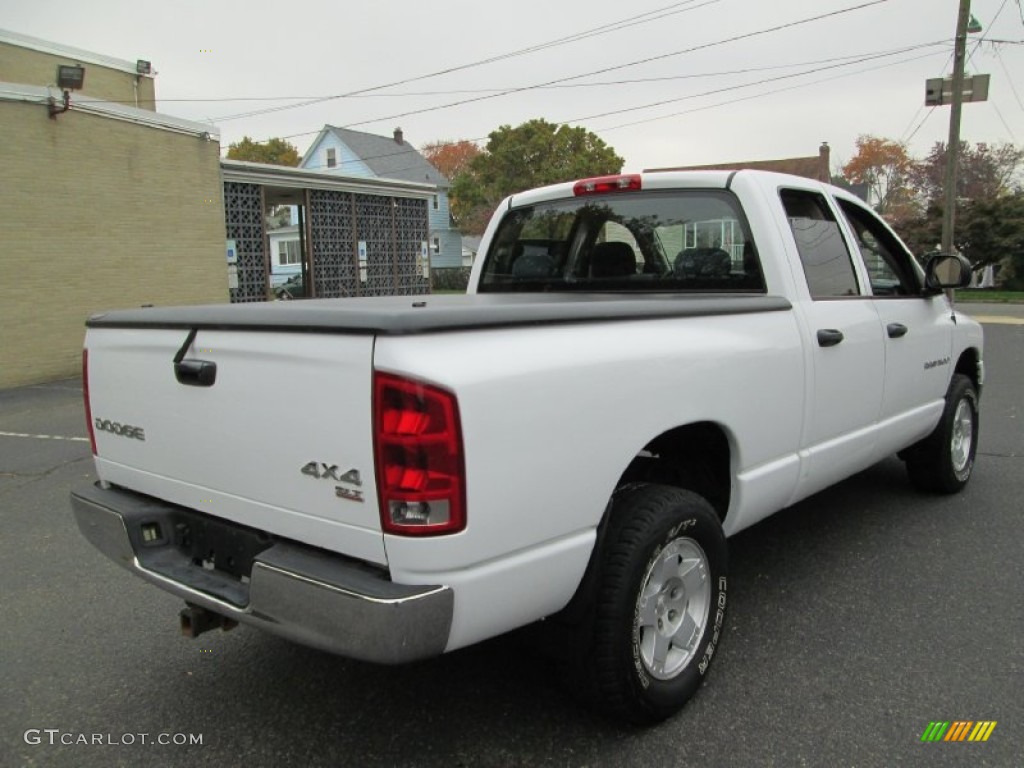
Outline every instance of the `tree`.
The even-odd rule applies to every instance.
[[[255,142],[247,136],[244,136],[240,142],[230,143],[226,158],[231,159],[294,167],[299,165],[300,157],[296,147],[284,139],[273,138],[265,142]]]
[[[870,201],[879,213],[892,220],[906,220],[919,213],[914,194],[913,177],[914,163],[908,155],[905,144],[882,138],[862,134],[856,141],[857,154],[842,168],[843,175],[850,183],[868,184]]]
[[[421,150],[425,158],[446,177],[449,181],[453,181],[456,177],[467,169],[471,161],[482,152],[476,144],[467,140],[441,140],[425,144]]]
[[[953,245],[971,262],[975,270],[1004,261],[1013,268],[1012,274],[1024,282],[1024,191],[1013,194],[960,202],[957,206]],[[943,208],[933,203],[924,215],[907,222],[900,229],[901,236],[914,253],[921,255],[937,249],[941,238]]]
[[[1008,259],[1015,267],[1024,265],[1024,192],[968,202],[963,207],[963,212],[958,211],[958,219],[954,234],[955,244],[976,269]],[[1024,272],[1018,271],[1016,276],[1024,279]]]
[[[492,211],[504,197],[516,191],[586,177],[619,173],[625,161],[597,135],[581,127],[560,126],[541,119],[534,119],[515,127],[504,125],[491,133],[485,150],[470,162],[468,168],[454,179],[452,188],[453,216],[463,232],[476,234],[482,232]]]
[[[992,145],[980,142],[972,147],[969,142],[961,142],[958,161],[957,197],[972,200],[990,199],[1021,189],[1022,185],[1018,170],[1024,162],[1024,149],[1019,149],[1012,144]],[[924,161],[915,164],[914,175],[915,185],[924,199],[929,202],[939,202],[943,196],[947,156],[946,145],[937,141]]]

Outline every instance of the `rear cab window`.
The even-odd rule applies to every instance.
[[[765,293],[765,285],[755,246],[738,202],[731,193],[721,190],[676,190],[608,194],[551,201],[512,209],[501,222],[488,250],[477,291],[482,292],[552,291],[673,291]]]
[[[816,300],[843,297],[859,296],[860,292],[850,252],[836,219],[824,196],[820,193],[794,189],[781,189],[779,193],[797,248],[811,298]]]

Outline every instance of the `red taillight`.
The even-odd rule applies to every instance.
[[[585,179],[578,181],[574,184],[573,191],[575,196],[598,194],[603,194],[622,191],[639,191],[642,187],[640,174],[630,174],[628,175],[612,175]]]
[[[83,348],[82,359],[82,371],[83,389],[84,405],[88,432],[92,454],[97,456],[97,449],[93,421],[91,414],[91,410],[89,390],[88,357],[88,350]]]
[[[374,423],[376,454],[376,474],[382,526],[386,533],[405,535],[432,535],[458,532],[465,528],[465,478],[461,429],[457,401],[452,393],[420,382],[384,373],[374,373]]]

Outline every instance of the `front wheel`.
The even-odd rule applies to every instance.
[[[588,623],[589,647],[582,664],[598,707],[612,715],[641,725],[657,722],[676,712],[698,689],[715,654],[724,624],[727,580],[727,547],[719,519],[709,503],[692,492],[661,485],[639,485],[621,491],[614,500],[610,525],[603,552],[592,622]]]
[[[905,456],[909,476],[914,485],[922,490],[948,494],[957,493],[965,487],[972,473],[976,454],[979,431],[978,395],[973,383],[968,377],[961,374],[954,374],[947,393],[945,406],[942,418],[932,434],[908,450]]]

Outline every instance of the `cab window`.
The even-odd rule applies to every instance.
[[[813,299],[822,299],[860,295],[851,255],[834,216],[823,195],[805,190],[781,189],[780,196],[797,248],[810,294]]]
[[[870,281],[872,292],[875,296],[884,297],[918,295],[922,291],[918,277],[912,266],[911,256],[881,221],[864,208],[847,200],[837,199],[838,206],[853,232]]]

